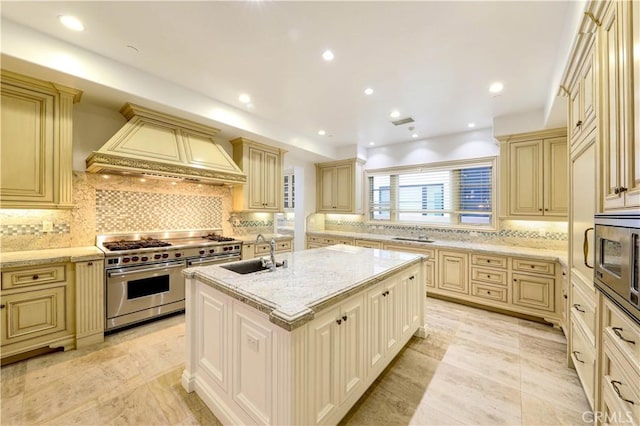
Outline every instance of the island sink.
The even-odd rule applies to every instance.
[[[431,243],[435,241],[424,238],[420,238],[400,237],[393,237],[392,239],[394,240],[409,241],[425,243]]]
[[[269,270],[269,267],[264,265],[261,259],[250,260],[252,261],[232,263],[220,266],[223,268],[239,274],[248,274],[262,271]]]

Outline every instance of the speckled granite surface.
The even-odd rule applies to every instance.
[[[266,271],[243,275],[228,270],[219,265],[191,268],[184,271],[186,277],[194,277],[235,298],[269,315],[272,322],[288,330],[292,330],[313,319],[314,314],[384,279],[406,267],[424,260],[423,256],[414,254],[341,245],[276,255],[276,262],[286,260],[289,268],[279,268],[273,272]]]
[[[395,240],[393,236],[375,234],[334,231],[323,231],[319,232],[307,232],[307,235],[322,236],[328,236],[371,240],[415,247],[444,249],[449,248],[456,249],[460,249],[489,254],[517,256],[558,262],[565,267],[568,267],[568,253],[564,251],[539,249],[515,246],[509,246],[458,241],[435,241],[430,243],[416,242],[401,240]]]
[[[87,246],[85,247],[77,247],[54,249],[48,249],[8,252],[0,253],[0,268],[5,268],[31,266],[53,263],[68,262],[77,262],[103,259],[104,253],[95,246]]]

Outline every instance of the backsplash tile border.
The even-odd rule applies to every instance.
[[[61,234],[68,234],[72,231],[69,223],[54,223],[51,231],[44,233],[42,224],[18,224],[0,225],[0,235],[5,236],[30,235],[38,235]]]

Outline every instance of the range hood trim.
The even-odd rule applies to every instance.
[[[94,151],[86,160],[87,172],[96,173],[115,173],[156,178],[188,180],[211,184],[239,184],[247,182],[246,176],[228,154],[212,137],[220,131],[215,128],[188,120],[171,116],[136,105],[127,102],[120,111],[128,121],[98,151]]]

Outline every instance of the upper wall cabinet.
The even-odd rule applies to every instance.
[[[602,111],[600,132],[602,163],[602,173],[601,180],[604,210],[620,210],[640,207],[640,10],[639,2],[623,1],[613,1],[608,3],[598,33],[598,41],[600,52],[601,86],[602,93],[601,104]]]
[[[525,219],[538,219],[567,220],[567,149],[566,128],[535,132],[504,136],[498,138],[501,144],[501,191],[500,212],[502,218]]]
[[[72,114],[73,104],[81,98],[81,91],[2,70],[1,77],[1,136],[0,149],[2,153],[0,160],[0,202],[2,208],[72,208]]]
[[[363,201],[362,197],[363,191],[363,161],[358,159],[349,159],[346,160],[316,164],[317,200],[317,211],[321,213],[344,213],[363,214]]]
[[[569,136],[572,148],[595,126],[596,106],[597,60],[595,45],[595,37],[591,36],[589,39],[589,44],[584,55],[582,66],[579,70],[573,83],[569,90],[570,101],[569,104],[569,122],[568,124]]]
[[[247,176],[247,183],[234,186],[233,195],[233,211],[249,211],[278,212],[282,211],[283,157],[286,151],[243,138],[238,138],[230,141],[233,147],[233,159]]]

